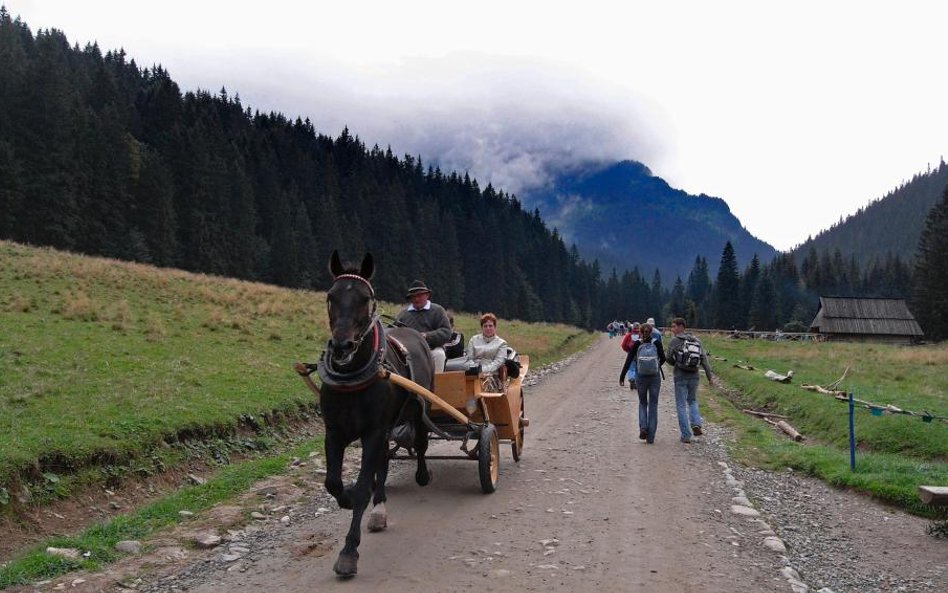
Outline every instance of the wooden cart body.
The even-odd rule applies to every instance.
[[[497,428],[498,438],[502,441],[511,443],[516,449],[515,457],[519,458],[525,424],[523,400],[522,381],[529,369],[529,356],[522,354],[519,358],[521,369],[517,378],[510,379],[508,383],[502,375],[501,381],[507,384],[503,392],[482,391],[480,378],[476,375],[469,375],[462,371],[450,371],[434,374],[434,391],[444,403],[465,416],[472,422],[490,422]],[[446,415],[445,404],[431,402],[429,413],[435,421]],[[470,412],[468,406],[475,402],[474,411]]]

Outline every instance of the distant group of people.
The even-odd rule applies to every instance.
[[[628,330],[630,330],[633,324],[631,322],[615,320],[606,325],[606,329],[609,335],[610,339],[617,336],[624,336]]]
[[[713,383],[713,376],[707,356],[699,340],[686,331],[685,320],[679,317],[672,320],[671,329],[673,336],[666,350],[662,345],[662,331],[655,326],[654,318],[650,318],[644,323],[632,323],[629,331],[623,338],[620,347],[627,353],[619,378],[619,384],[624,385],[627,379],[631,388],[637,390],[639,402],[639,438],[650,444],[654,443],[657,427],[658,400],[661,383],[664,378],[663,366],[670,363],[673,367],[676,405],[681,442],[690,443],[693,436],[702,436],[703,421],[700,415],[697,397],[699,370],[703,368],[709,382]]]
[[[495,380],[500,368],[508,357],[508,346],[506,341],[497,334],[497,317],[492,313],[484,313],[480,318],[481,333],[474,335],[464,347],[464,335],[453,328],[453,317],[444,308],[430,300],[431,292],[423,280],[415,280],[407,291],[406,298],[410,303],[396,318],[397,323],[414,329],[419,332],[429,345],[435,372],[444,372],[446,359],[464,357],[473,364],[480,365],[482,378],[490,380],[485,384],[495,389],[501,386]]]

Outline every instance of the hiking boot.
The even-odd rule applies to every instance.
[[[639,439],[643,440],[647,439],[647,431],[645,430],[640,430],[639,437]]]
[[[682,443],[687,444],[691,444],[691,438],[685,437],[681,437],[680,440]]]
[[[700,436],[703,434],[702,427],[699,425],[695,425],[693,426],[692,427],[692,431],[695,437],[696,436]]]

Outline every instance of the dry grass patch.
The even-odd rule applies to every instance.
[[[63,299],[59,312],[65,319],[85,321],[97,321],[99,318],[99,306],[82,290],[67,293]]]
[[[32,309],[33,305],[32,300],[19,293],[14,293],[9,299],[7,305],[7,310],[13,312],[27,313]]]

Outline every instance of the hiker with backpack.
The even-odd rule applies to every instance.
[[[701,436],[703,423],[696,398],[699,380],[699,369],[703,368],[710,384],[714,382],[707,356],[699,340],[686,331],[684,318],[678,317],[672,320],[671,330],[674,336],[669,343],[666,359],[668,363],[674,365],[674,382],[677,413],[681,435],[680,439],[682,443],[690,443],[692,436]]]
[[[621,371],[619,381],[620,386],[624,384],[627,372],[634,368],[634,385],[638,392],[639,400],[639,425],[640,429],[639,438],[650,444],[654,443],[657,427],[658,400],[662,377],[662,366],[666,361],[664,350],[653,340],[653,333],[652,326],[646,323],[640,326],[641,339],[634,342]],[[629,386],[632,387],[632,379]]]

